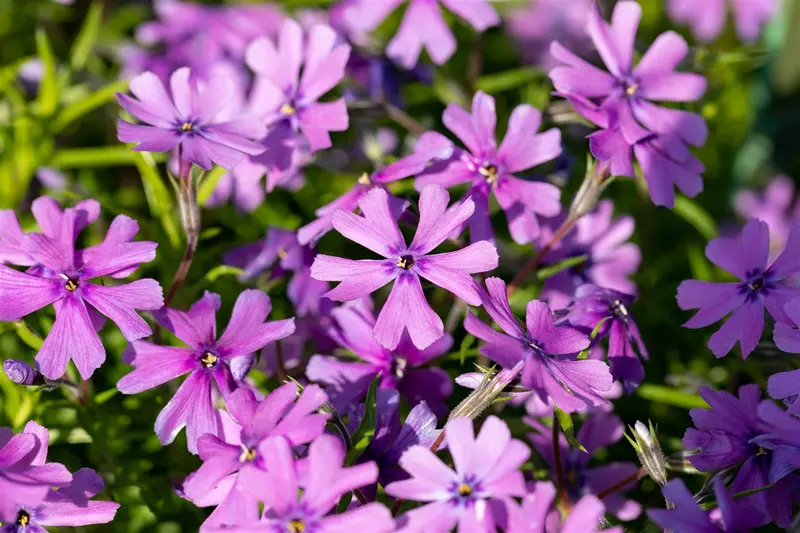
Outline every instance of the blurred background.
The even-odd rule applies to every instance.
[[[80,237],[83,244],[98,243],[115,214],[127,214],[141,223],[140,239],[159,242],[157,260],[142,267],[135,276],[155,278],[168,287],[183,251],[182,235],[163,154],[138,155],[116,140],[116,121],[121,111],[113,95],[127,90],[126,78],[148,69],[164,76],[184,64],[197,69],[228,68],[247,85],[250,76],[242,62],[242,42],[260,35],[274,36],[283,16],[293,16],[305,24],[326,20],[334,2],[309,0],[247,4],[263,8],[256,17],[228,17],[225,4],[211,3],[196,20],[172,20],[147,0],[0,0],[0,207],[16,210],[26,230],[35,227],[28,208],[37,195],[48,194],[67,204],[93,197],[103,204],[102,217]],[[732,391],[750,381],[764,386],[770,373],[796,367],[792,359],[773,348],[770,327],[756,353],[743,362],[737,350],[717,361],[704,344],[715,328],[694,331],[680,327],[690,316],[675,306],[675,289],[682,279],[725,279],[702,254],[708,239],[736,231],[742,223],[735,210],[737,194],[746,189],[762,190],[775,175],[800,176],[800,0],[782,0],[780,14],[769,22],[760,41],[743,45],[730,24],[712,43],[698,43],[687,28],[671,21],[661,0],[639,0],[644,12],[636,47],[641,54],[659,33],[672,29],[684,35],[692,48],[686,68],[708,76],[708,91],[701,102],[686,107],[704,115],[711,130],[707,144],[696,152],[705,165],[705,191],[694,200],[682,199],[674,210],[655,207],[636,181],[619,178],[606,192],[617,214],[631,214],[637,226],[631,241],[641,248],[642,262],[634,278],[640,294],[633,310],[650,353],[644,385],[633,394],[615,401],[616,412],[626,424],[650,419],[657,428],[666,454],[678,452],[690,409],[704,404],[695,391],[701,384]],[[565,206],[585,173],[588,129],[554,96],[547,74],[547,44],[556,38],[592,55],[582,28],[588,3],[582,0],[510,0],[494,4],[505,22],[481,35],[453,17],[449,19],[459,44],[456,54],[440,68],[423,59],[414,72],[400,72],[366,46],[361,51],[365,65],[354,64],[342,90],[350,100],[350,129],[334,136],[334,148],[320,153],[304,171],[306,184],[296,192],[278,187],[251,213],[227,202],[221,190],[226,178],[218,169],[202,185],[203,227],[199,250],[187,281],[173,305],[183,309],[209,289],[224,296],[218,324],[223,325],[243,284],[221,263],[225,251],[258,240],[269,226],[295,229],[313,219],[314,210],[349,189],[355,176],[408,153],[415,138],[373,105],[377,93],[429,129],[443,131],[440,114],[449,102],[467,106],[475,89],[484,90],[496,97],[500,135],[514,106],[527,102],[545,111],[546,121],[561,127],[567,149],[558,164],[537,170],[563,186]],[[116,328],[106,327],[101,334],[108,353],[107,363],[80,387],[41,391],[16,386],[0,374],[0,424],[18,430],[33,418],[51,430],[51,460],[65,463],[71,469],[92,466],[107,480],[104,496],[123,504],[114,523],[86,530],[167,533],[196,530],[208,512],[180,498],[172,488],[201,463],[186,451],[183,433],[171,447],[161,447],[153,431],[153,421],[172,393],[171,386],[129,397],[117,393],[115,383],[130,370],[120,359],[126,342]],[[33,361],[39,339],[52,326],[52,311],[32,315],[26,324],[0,322],[0,357]],[[495,218],[502,261],[496,274],[509,281],[534,250],[511,243],[501,211]],[[272,320],[294,315],[283,278],[265,276],[249,284],[267,290],[273,298]],[[439,362],[453,377],[473,369],[474,347],[460,347],[465,331],[457,327],[453,352]],[[322,240],[319,250],[357,257],[363,250],[332,233]],[[657,486],[645,479],[633,497],[646,506],[663,506]],[[596,460],[637,460],[625,440],[598,455]],[[506,407],[502,414],[520,438],[526,433],[522,407]],[[158,32],[184,31],[185,49],[166,49]],[[397,11],[373,36],[384,44],[400,21]],[[256,370],[251,377],[264,391],[273,389],[278,380]],[[539,288],[534,284],[516,294],[514,304],[519,311]],[[785,194],[786,217],[793,217],[794,191]],[[640,520],[628,526],[630,531],[657,531]],[[412,194],[411,183],[399,183],[394,192]],[[543,463],[535,458],[529,468],[543,476]],[[450,406],[466,395],[457,385]],[[310,342],[303,347],[306,357],[318,351]],[[444,318],[451,306],[444,303],[436,308]],[[697,489],[703,478],[684,476]],[[614,1],[600,2],[607,14]]]

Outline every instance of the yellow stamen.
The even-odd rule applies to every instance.
[[[625,89],[625,93],[629,96],[633,96],[636,92],[640,86],[636,83],[634,83],[630,85]]]
[[[464,483],[462,483],[458,488],[459,495],[463,497],[468,496],[472,494],[473,490],[468,484]]]
[[[294,519],[289,522],[289,529],[291,533],[303,533],[306,529],[305,522],[301,519]]]
[[[487,182],[490,184],[496,184],[498,180],[498,170],[496,166],[492,165],[486,165],[488,166],[483,166],[478,169],[480,174],[485,177]]]
[[[286,258],[288,254],[285,248],[279,248],[277,252],[277,254],[280,259],[284,259]]]
[[[217,356],[209,352],[205,352],[200,359],[200,361],[207,369],[213,368],[217,364],[218,358]]]
[[[18,524],[23,527],[28,525],[30,521],[30,518],[28,514],[23,511],[20,511],[17,521]]]
[[[371,184],[371,180],[369,174],[365,171],[358,179],[358,183],[363,185],[367,185]]]
[[[414,259],[410,256],[400,256],[397,261],[397,267],[404,269],[410,269],[414,264]]]
[[[293,115],[296,113],[296,109],[290,104],[286,103],[282,105],[279,112],[285,115]]]
[[[189,122],[186,122],[182,124],[181,129],[183,132],[187,132],[192,130],[193,128],[193,124]]]
[[[245,462],[254,461],[256,457],[257,453],[256,449],[252,449],[242,446],[243,451],[240,457],[240,462]]]

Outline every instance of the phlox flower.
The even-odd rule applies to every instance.
[[[232,360],[249,355],[269,343],[290,335],[294,330],[294,319],[264,322],[271,309],[271,299],[260,290],[244,290],[237,299],[228,326],[221,336],[217,339],[215,314],[222,302],[219,295],[208,292],[186,312],[166,307],[154,314],[158,323],[185,343],[189,348],[156,345],[145,340],[130,343],[123,356],[124,361],[135,368],[116,384],[122,394],[135,394],[158,386],[185,374],[189,375],[156,419],[155,431],[163,445],[172,442],[183,427],[187,426],[187,441],[190,452],[197,453],[197,440],[204,434],[220,435],[220,421],[214,409],[212,398],[213,382],[227,401],[240,382],[231,370]]]
[[[487,278],[486,283],[487,291],[483,296],[483,306],[502,331],[497,331],[480,320],[469,310],[463,326],[471,334],[487,343],[479,349],[482,354],[506,368],[513,368],[519,361],[524,361],[521,379],[522,385],[533,391],[546,403],[550,398],[556,406],[565,411],[572,412],[591,406],[599,406],[608,403],[600,394],[611,389],[613,380],[605,362],[594,360],[576,360],[574,356],[590,346],[589,338],[579,330],[566,326],[556,327],[551,310],[544,302],[533,300],[528,303],[525,329],[521,327],[510,308],[505,283],[498,278]]]
[[[784,251],[768,267],[769,245],[769,232],[767,224],[757,219],[750,219],[737,238],[720,237],[710,241],[706,248],[706,255],[711,262],[737,277],[740,281],[720,283],[695,280],[684,280],[677,289],[677,302],[681,309],[700,309],[684,326],[693,329],[705,327],[732,313],[730,317],[717,332],[711,336],[708,345],[716,357],[724,357],[739,341],[744,359],[752,353],[761,337],[764,326],[764,307],[778,323],[791,324],[783,306],[790,300],[800,295],[800,289],[786,286],[782,281],[800,271],[800,223],[792,224]]]
[[[449,334],[445,334],[425,349],[421,350],[414,346],[407,334],[403,334],[397,347],[392,350],[385,348],[373,336],[375,321],[371,301],[366,297],[366,305],[353,305],[361,302],[352,302],[332,310],[331,314],[334,324],[329,330],[330,337],[342,348],[350,351],[359,359],[355,361],[315,355],[309,361],[306,374],[310,380],[328,385],[332,403],[343,407],[364,397],[370,383],[377,375],[381,376],[380,388],[397,389],[412,406],[424,400],[439,416],[448,413],[444,401],[452,392],[452,384],[447,372],[439,368],[420,368],[432,360],[445,354],[452,347],[453,339]]]
[[[773,339],[777,347],[784,352],[793,353],[800,353],[800,314],[800,298],[795,298],[784,305],[784,311],[792,324],[775,323],[773,334]],[[790,414],[797,415],[800,411],[800,402],[795,401],[800,393],[800,370],[791,370],[774,374],[768,380],[768,392],[771,397],[790,403],[788,410]]]
[[[425,349],[444,335],[443,323],[427,302],[422,290],[420,277],[448,290],[471,305],[480,305],[479,287],[470,274],[492,270],[498,265],[497,250],[489,241],[480,241],[454,252],[435,254],[429,253],[445,240],[474,213],[474,203],[469,199],[448,208],[449,194],[438,185],[429,185],[421,191],[419,203],[420,218],[413,241],[407,246],[391,210],[387,192],[381,189],[374,189],[358,202],[363,217],[340,209],[333,215],[333,226],[344,236],[382,256],[380,260],[354,260],[318,254],[311,268],[311,276],[318,280],[342,282],[326,294],[328,298],[337,301],[351,301],[367,295],[394,280],[394,285],[387,301],[378,316],[373,332],[379,343],[390,350],[397,348],[405,329],[416,348]]]
[[[256,155],[265,151],[261,145],[252,141],[261,139],[267,133],[263,125],[255,116],[245,115],[234,116],[235,106],[232,96],[236,88],[234,82],[228,77],[214,76],[205,84],[191,78],[191,69],[183,67],[173,72],[170,78],[171,98],[161,81],[154,73],[146,72],[133,78],[130,83],[131,91],[138,99],[117,92],[118,103],[129,113],[148,125],[135,125],[123,120],[118,120],[118,137],[121,142],[138,143],[134,151],[167,152],[179,146],[181,158],[192,162],[209,171],[215,163],[230,170],[241,162],[245,155]]]
[[[512,439],[506,423],[495,416],[490,416],[484,421],[478,436],[474,436],[472,419],[466,418],[454,418],[445,425],[448,446],[456,469],[449,467],[427,447],[417,445],[408,449],[400,458],[400,466],[411,475],[410,479],[394,482],[385,487],[386,493],[397,498],[427,502],[424,506],[409,511],[402,516],[406,522],[401,524],[405,530],[432,533],[447,533],[457,526],[460,533],[479,531],[493,531],[497,512],[492,506],[501,506],[509,497],[525,495],[524,475],[518,469],[529,458],[530,450],[523,442]]]
[[[262,444],[261,450],[265,456],[270,458],[270,467],[258,484],[249,486],[248,490],[259,495],[257,499],[265,504],[261,519],[238,525],[220,527],[208,531],[250,533],[335,533],[356,531],[368,524],[369,530],[376,533],[388,533],[394,530],[394,521],[389,510],[381,504],[369,503],[338,514],[330,514],[343,494],[352,490],[372,483],[377,479],[378,471],[374,463],[366,463],[350,467],[343,467],[345,456],[344,450],[338,439],[331,435],[323,435],[312,442],[309,448],[306,468],[300,473],[289,442],[283,437],[272,437]]]
[[[471,184],[468,194],[475,205],[475,213],[470,220],[470,237],[472,242],[494,238],[490,221],[489,200],[492,194],[506,213],[512,238],[518,243],[523,244],[539,237],[540,229],[537,216],[554,217],[561,211],[560,190],[551,183],[521,179],[514,174],[554,159],[561,154],[561,133],[556,127],[537,134],[541,121],[541,112],[527,104],[516,107],[509,120],[508,130],[498,149],[495,137],[496,115],[494,98],[480,91],[473,98],[471,114],[456,104],[449,104],[443,115],[444,125],[461,140],[467,149],[460,149],[438,132],[427,132],[421,136],[408,162],[427,157],[430,164],[424,171],[419,172],[415,184],[419,191],[429,184],[437,184],[447,188],[466,182]]]
[[[770,241],[770,257],[774,258],[785,246],[791,225],[794,220],[800,219],[800,202],[793,202],[795,194],[795,187],[791,179],[786,176],[778,175],[771,179],[762,194],[750,189],[741,190],[734,198],[734,208],[737,214],[745,219],[756,218],[766,222],[769,227]]]
[[[439,65],[445,63],[456,51],[456,40],[446,23],[439,7],[439,1],[451,11],[468,22],[476,30],[481,32],[500,23],[498,14],[487,0],[410,0],[397,33],[388,44],[386,52],[389,57],[407,69],[415,67],[424,46],[433,62]],[[357,0],[348,3],[343,14],[344,20],[348,25],[357,31],[368,32],[378,27],[404,0],[384,0],[377,2],[370,0]]]
[[[726,4],[730,5],[737,34],[741,40],[751,42],[756,40],[760,37],[763,27],[772,17],[778,13],[780,1],[776,0],[707,0],[701,3],[697,3],[690,0],[668,0],[666,7],[670,18],[675,22],[689,25],[695,37],[702,41],[711,41],[717,38],[722,32],[725,26],[727,13]]]

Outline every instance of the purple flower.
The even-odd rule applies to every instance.
[[[509,12],[505,17],[509,33],[519,44],[519,49],[525,60],[549,70],[555,63],[549,52],[550,44],[555,40],[567,44],[569,48],[589,53],[591,49],[591,44],[586,33],[588,15],[593,6],[593,0],[574,0],[567,2],[560,0],[529,0],[525,6]]]
[[[85,224],[86,211],[70,207],[48,221],[59,226],[42,225],[44,234],[32,233],[25,235],[21,245],[24,252],[38,268],[25,273],[0,265],[0,321],[15,321],[52,303],[56,311],[56,319],[36,358],[40,371],[51,380],[64,375],[69,360],[73,359],[81,376],[87,380],[105,359],[105,350],[96,332],[86,302],[113,321],[130,342],[151,335],[150,326],[137,314],[135,310],[155,310],[163,306],[162,289],[154,279],[141,279],[125,285],[107,286],[88,282],[93,279],[104,276],[123,276],[141,264],[154,260],[157,243],[150,242],[129,242],[139,229],[136,221],[122,215],[115,218],[103,243],[87,250],[75,251],[74,244],[77,233]]]
[[[705,387],[700,388],[699,393],[712,409],[691,409],[690,414],[696,427],[687,429],[683,439],[683,447],[694,452],[688,458],[699,471],[714,472],[739,466],[731,489],[735,493],[763,487],[779,479],[772,479],[772,473],[780,468],[780,460],[756,441],[763,434],[758,412],[761,395],[758,385],[745,385],[739,389],[739,398],[723,391],[714,391]],[[791,494],[786,480],[767,490],[747,497],[744,501],[750,501],[756,506],[767,511],[778,524],[788,524],[791,519]],[[770,520],[765,516],[762,524]]]
[[[627,242],[634,232],[635,222],[631,216],[622,216],[613,218],[613,201],[605,199],[600,202],[595,210],[580,218],[574,231],[569,233],[559,246],[545,256],[544,263],[554,265],[568,258],[586,255],[586,259],[582,263],[558,273],[545,281],[540,297],[548,302],[553,309],[562,309],[570,302],[577,287],[586,283],[592,283],[610,289],[630,294],[636,294],[636,284],[628,278],[637,271],[641,260],[641,252],[636,244]],[[553,230],[546,228],[547,238],[541,238],[546,242]]]
[[[297,234],[300,244],[313,244],[333,229],[333,216],[340,209],[351,212],[356,210],[360,201],[372,190],[378,188],[386,190],[386,184],[414,175],[418,174],[424,170],[428,162],[427,158],[412,155],[371,174],[363,173],[351,190],[328,204],[316,210],[317,219],[299,229]],[[393,196],[389,196],[390,207],[396,220],[408,206],[408,202]]]
[[[166,152],[180,146],[182,159],[190,161],[208,171],[215,163],[230,170],[241,162],[245,155],[257,155],[264,151],[263,147],[250,139],[261,139],[266,133],[264,126],[253,116],[233,116],[232,96],[235,91],[235,84],[230,78],[219,76],[212,77],[206,85],[191,78],[190,68],[180,68],[173,73],[170,79],[171,98],[158,76],[150,72],[134,77],[130,83],[130,90],[139,100],[118,92],[117,97],[121,106],[132,115],[148,125],[135,125],[123,120],[118,121],[118,139],[123,142],[138,143],[134,151]]]
[[[605,508],[602,501],[592,495],[585,496],[579,500],[566,517],[562,525],[549,519],[556,494],[555,486],[548,482],[537,482],[533,492],[526,494],[520,506],[514,500],[506,503],[508,513],[503,529],[508,533],[585,533],[623,533],[623,527],[616,527],[604,528],[604,522]]]
[[[800,295],[800,289],[782,284],[783,279],[800,271],[800,223],[792,224],[784,252],[768,266],[769,244],[769,232],[767,224],[757,219],[750,219],[738,238],[715,238],[706,246],[706,255],[712,263],[736,276],[741,281],[720,283],[692,280],[683,281],[677,289],[677,302],[681,309],[700,309],[684,326],[693,329],[704,327],[718,321],[732,312],[730,317],[717,332],[711,336],[708,345],[716,357],[724,357],[739,341],[744,359],[755,349],[764,329],[764,306],[778,323],[792,324],[783,308],[787,301]]]
[[[712,41],[720,35],[726,24],[726,5],[729,0],[708,0],[698,4],[689,0],[668,0],[667,5],[667,12],[673,21],[686,24],[690,26],[695,37],[702,41]],[[744,41],[754,41],[759,38],[763,27],[779,10],[779,2],[775,0],[730,0],[730,6],[734,19],[737,35]]]
[[[447,352],[452,345],[453,338],[447,333],[422,351],[415,346],[407,334],[403,334],[397,347],[393,351],[383,347],[375,338],[373,334],[375,323],[371,301],[366,297],[366,305],[344,305],[331,311],[335,326],[329,329],[329,334],[341,348],[352,352],[360,361],[343,361],[336,358],[316,355],[310,359],[306,372],[307,377],[312,381],[328,384],[333,404],[342,407],[363,398],[372,380],[377,376],[381,376],[380,388],[398,389],[412,406],[424,400],[441,417],[448,412],[444,401],[452,392],[452,384],[447,372],[439,368],[419,368]]]
[[[800,329],[796,329],[800,326],[800,298],[795,298],[784,305],[784,311],[792,324],[775,323],[773,334],[773,339],[777,347],[784,352],[793,353],[800,353]],[[769,378],[768,385],[769,395],[774,398],[783,400],[789,404],[789,413],[796,416],[800,411],[800,402],[796,402],[796,397],[800,392],[800,370],[792,370],[774,374]]]
[[[388,56],[405,68],[410,69],[415,66],[424,46],[433,62],[439,65],[445,63],[456,51],[456,40],[449,29],[441,12],[437,0],[409,0],[409,5],[396,34],[388,44],[386,52]],[[371,0],[358,0],[348,4],[343,15],[348,25],[358,31],[367,32],[375,30],[404,0],[385,0],[381,2],[375,2]],[[448,9],[468,22],[472,27],[481,32],[500,23],[499,16],[487,0],[474,0],[467,2],[460,0],[440,0]]]
[[[189,348],[161,346],[145,341],[130,343],[122,359],[136,368],[118,382],[117,387],[123,394],[135,394],[158,386],[189,372],[189,375],[157,418],[154,429],[162,445],[172,442],[182,428],[186,425],[188,448],[193,453],[197,453],[197,441],[204,434],[219,435],[221,430],[219,418],[214,410],[212,399],[212,382],[216,384],[226,402],[240,384],[229,367],[234,359],[249,355],[269,343],[290,335],[294,330],[294,319],[264,322],[271,309],[270,297],[258,290],[244,290],[237,299],[228,326],[217,340],[215,314],[221,303],[219,295],[208,292],[186,312],[165,308],[154,314],[158,323],[185,343]]]
[[[225,498],[233,497],[245,502],[249,500],[257,511],[257,496],[250,489],[258,486],[264,475],[264,471],[272,467],[272,457],[264,454],[266,440],[276,436],[285,437],[291,446],[307,443],[320,436],[324,432],[327,415],[316,412],[328,399],[320,388],[313,385],[305,388],[299,396],[296,383],[288,383],[271,392],[263,401],[257,401],[253,392],[245,388],[239,388],[228,397],[228,413],[221,415],[224,429],[221,438],[212,434],[202,435],[197,442],[198,453],[204,462],[201,467],[187,478],[183,485],[184,494],[189,500],[202,502],[212,492],[227,488],[228,492],[239,491]],[[241,495],[249,493],[250,498]],[[236,480],[228,481],[232,476]]]
[[[470,220],[470,236],[472,242],[493,239],[489,208],[489,199],[492,193],[506,213],[512,238],[521,245],[539,237],[540,230],[537,216],[553,217],[561,211],[560,190],[553,184],[520,179],[513,174],[554,159],[561,154],[560,131],[554,128],[537,135],[541,122],[541,113],[530,105],[522,105],[515,108],[509,120],[508,131],[498,149],[495,137],[496,112],[494,98],[480,91],[473,98],[471,115],[461,107],[451,103],[444,111],[443,120],[447,128],[461,139],[467,150],[460,149],[439,133],[429,132],[421,136],[410,159],[416,160],[427,156],[431,165],[416,178],[416,188],[421,191],[427,184],[437,184],[447,188],[466,182],[472,183],[468,193],[475,205],[475,214]]]
[[[595,412],[587,417],[577,434],[577,439],[586,451],[571,447],[564,436],[560,436],[559,444],[561,463],[560,467],[565,476],[565,488],[572,506],[577,504],[584,496],[598,494],[613,486],[634,474],[638,469],[637,465],[627,462],[609,462],[600,466],[590,467],[589,463],[596,452],[621,440],[624,433],[624,426],[619,418],[611,413]],[[624,497],[621,492],[635,487],[635,481],[625,487],[606,496],[603,500],[607,511],[623,521],[635,520],[641,514],[641,506],[634,501]],[[534,447],[553,472],[554,466],[553,441],[551,435],[552,431],[532,418],[527,418],[526,422],[539,432],[528,434]]]
[[[524,477],[518,469],[529,458],[530,450],[523,442],[512,439],[506,423],[495,416],[489,416],[484,422],[478,435],[474,436],[472,419],[456,418],[449,421],[445,427],[448,445],[456,470],[451,469],[428,448],[423,446],[412,446],[400,458],[400,466],[411,475],[411,479],[394,482],[385,487],[386,493],[397,498],[426,502],[428,504],[404,513],[408,530],[435,533],[449,532],[458,524],[459,531],[494,531],[495,513],[492,508],[513,496],[522,496],[525,492]]]
[[[481,305],[479,289],[471,274],[488,271],[497,267],[498,255],[494,245],[487,241],[476,242],[458,251],[436,254],[429,254],[473,214],[474,204],[470,198],[448,209],[449,197],[447,191],[437,185],[430,185],[421,192],[419,203],[420,219],[412,244],[407,246],[391,211],[388,194],[382,189],[373,189],[358,203],[364,217],[340,209],[333,215],[333,226],[344,236],[382,256],[381,260],[354,260],[319,254],[311,268],[312,278],[325,281],[342,281],[339,285],[324,295],[335,301],[350,301],[367,295],[394,280],[393,288],[377,319],[374,330],[375,339],[385,347],[394,351],[406,329],[416,348],[425,349],[444,335],[443,323],[426,301],[419,278],[422,277],[451,292],[471,305]]]
[[[734,201],[734,207],[738,215],[746,219],[756,218],[766,222],[769,227],[770,239],[770,257],[776,256],[785,246],[791,225],[794,220],[800,219],[800,202],[792,203],[795,193],[794,183],[786,176],[780,175],[772,178],[761,196],[754,190],[747,189],[738,192]]]
[[[46,459],[49,442],[49,431],[35,422],[29,421],[21,434],[15,434],[8,428],[0,427],[0,522],[11,521],[15,526],[19,506],[37,507],[47,498],[52,488],[68,486],[74,479],[67,469],[59,463],[47,463]]]
[[[209,207],[220,206],[232,201],[239,211],[246,213],[250,213],[263,204],[267,192],[271,192],[276,186],[293,192],[300,189],[306,183],[303,174],[299,172],[281,174],[279,180],[269,179],[274,177],[276,173],[268,174],[266,192],[262,181],[265,171],[264,167],[254,162],[252,158],[247,157],[235,167],[223,175],[205,205]]]
[[[330,131],[345,131],[350,123],[344,98],[331,102],[318,102],[319,98],[334,88],[344,78],[344,71],[350,52],[350,45],[338,44],[335,31],[328,26],[318,25],[309,30],[305,46],[301,25],[288,18],[282,25],[277,46],[268,38],[260,38],[250,44],[246,53],[246,63],[256,74],[248,108],[270,129],[270,134],[264,140],[266,151],[262,158],[270,166],[285,170],[291,166],[292,153],[299,149],[308,149],[311,153],[331,146]]]
[[[644,379],[644,370],[640,359],[648,359],[648,353],[634,318],[628,309],[633,302],[633,296],[587,284],[580,287],[576,290],[573,302],[569,308],[566,318],[572,325],[581,327],[591,334],[599,325],[595,338],[599,339],[608,335],[608,355],[612,376],[622,382],[625,390],[629,392],[636,388]]]
[[[271,533],[278,532],[337,533],[358,530],[368,523],[370,532],[387,533],[394,530],[394,521],[389,510],[381,504],[370,503],[339,514],[329,514],[344,493],[375,482],[379,471],[373,462],[349,467],[343,467],[345,456],[343,448],[337,438],[330,435],[323,435],[312,442],[309,448],[307,471],[300,473],[289,442],[281,437],[270,438],[262,444],[260,451],[270,459],[270,470],[264,473],[259,485],[251,485],[246,488],[259,495],[258,500],[264,502],[265,510],[260,520],[212,530],[222,532],[258,532]]]
[[[544,302],[533,300],[527,304],[526,329],[520,326],[509,305],[505,282],[498,278],[487,278],[486,285],[488,292],[483,295],[483,306],[504,333],[499,332],[479,320],[469,310],[464,323],[465,330],[476,337],[487,342],[480,350],[482,354],[506,368],[511,368],[520,361],[525,362],[521,377],[522,385],[532,390],[544,401],[551,399],[556,406],[565,411],[572,412],[591,406],[599,406],[608,403],[600,394],[612,388],[612,378],[607,366],[603,361],[589,360],[575,360],[574,355],[589,347],[590,342],[588,337],[572,327],[555,327],[551,310]]]
[[[647,514],[652,521],[665,529],[682,533],[746,533],[751,531],[760,524],[761,515],[759,509],[741,500],[734,500],[732,496],[726,489],[722,478],[718,477],[714,479],[714,491],[721,516],[719,520],[713,520],[709,513],[701,509],[681,479],[672,479],[662,491],[664,496],[673,507],[666,510],[648,510]]]
[[[29,364],[20,360],[8,359],[3,362],[3,369],[7,377],[14,383],[22,385],[36,385],[45,383],[40,373]]]

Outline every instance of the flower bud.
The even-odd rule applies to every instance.
[[[21,385],[39,385],[44,383],[44,379],[35,368],[23,361],[18,360],[8,359],[3,362],[3,368],[5,373],[12,382]]]
[[[475,419],[487,408],[498,400],[498,398],[505,388],[519,376],[524,366],[524,361],[520,361],[512,369],[503,369],[492,377],[491,373],[487,372],[470,395],[459,404],[451,413],[448,420],[460,417]]]
[[[626,437],[634,448],[641,463],[651,478],[662,487],[666,485],[667,481],[667,460],[662,451],[654,429],[651,422],[647,427],[642,422],[637,421],[631,431],[634,437],[632,438],[626,434]]]

